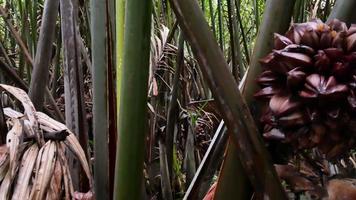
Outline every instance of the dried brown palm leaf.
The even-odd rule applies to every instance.
[[[56,159],[56,146],[55,142],[51,141],[49,141],[41,148],[43,148],[43,152],[41,156],[42,157],[37,157],[37,160],[36,175],[33,188],[30,197],[30,199],[36,200],[40,200],[44,198],[47,189],[54,170],[54,167]]]
[[[6,145],[2,145],[1,147],[0,145],[0,183],[4,178],[8,169],[9,163],[9,156],[8,149]]]
[[[37,145],[38,144],[34,144],[29,148],[27,149],[23,156],[20,167],[17,180],[15,186],[15,187],[12,198],[13,200],[17,200],[28,199],[30,190],[31,190],[29,184],[35,164],[39,149]]]
[[[22,103],[22,107],[17,110],[24,110],[24,114],[11,108],[4,108],[4,114],[8,118],[7,123],[10,130],[7,134],[7,142],[6,146],[0,147],[0,181],[0,199],[12,199],[16,200],[27,199],[37,200],[48,199],[74,199],[76,198],[69,166],[68,163],[68,152],[72,151],[79,161],[83,168],[92,189],[92,178],[88,162],[84,152],[74,134],[63,124],[56,121],[45,114],[40,112],[36,112],[26,93],[20,89],[10,86],[0,84],[0,88],[11,94],[16,99]],[[92,194],[90,189],[87,194]]]

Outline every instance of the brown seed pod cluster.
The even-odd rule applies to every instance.
[[[346,151],[355,146],[356,130],[356,25],[352,25],[349,29],[344,22],[334,20],[326,24],[319,20],[314,20],[306,23],[294,24],[285,35],[275,34],[273,51],[265,57],[260,60],[264,70],[257,80],[262,89],[255,94],[256,98],[264,103],[266,108],[261,118],[265,138],[277,140],[292,144],[297,149],[308,149],[316,147],[330,159],[338,157]]]

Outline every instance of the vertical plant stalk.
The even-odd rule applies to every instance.
[[[80,144],[87,154],[88,147],[87,143],[88,141],[86,116],[85,112],[84,97],[83,75],[81,63],[80,50],[77,26],[77,0],[60,0],[61,22],[61,29],[63,45],[63,57],[64,77],[65,103],[66,126],[74,132],[79,139]],[[79,164],[73,158],[69,163],[72,170],[73,183],[75,187],[79,187],[80,182],[82,190],[86,187],[83,181],[79,182],[80,180],[83,176],[79,172]]]
[[[327,21],[329,21],[333,19],[338,19],[342,21],[350,23],[354,22],[356,22],[352,20],[355,20],[356,16],[355,11],[354,13],[356,6],[356,1],[344,0],[337,0],[335,3],[334,7],[332,10],[330,15],[329,16]]]
[[[107,77],[108,63],[107,46],[109,41],[107,41],[108,21],[106,13],[107,1],[99,0],[91,0],[91,34],[93,39],[92,42],[92,62],[93,92],[93,123],[94,145],[94,188],[96,199],[110,200],[109,181],[109,155],[108,126],[108,86]]]
[[[116,53],[117,49],[115,47],[116,43],[116,5],[117,1],[113,0],[107,0],[106,8],[107,18],[110,22],[106,33],[108,49],[107,53],[108,55],[107,83],[108,97],[108,139],[109,145],[108,149],[109,163],[109,193],[110,199],[113,199],[114,188],[115,166],[116,159],[117,131],[117,107],[116,92],[115,87],[116,89],[115,80],[116,82],[115,74],[115,70],[117,61]]]
[[[259,28],[260,23],[259,10],[259,0],[253,0],[253,6],[255,18],[255,22],[257,33]]]
[[[237,0],[235,0],[236,9],[237,13],[237,20],[238,20],[241,33],[242,37],[244,50],[245,52],[246,62],[249,63],[250,63],[250,53],[248,48],[246,36],[242,21],[241,13],[240,12],[240,8],[239,4]]]
[[[119,119],[118,133],[118,141],[116,159],[115,190],[114,199],[123,200],[129,199],[138,200],[142,198],[141,190],[143,175],[143,165],[145,153],[145,140],[147,121],[147,95],[148,85],[150,44],[151,24],[151,18],[152,1],[131,0],[126,3],[124,38],[123,58],[122,63],[123,68],[122,72]]]
[[[21,38],[23,38],[25,43],[26,43],[28,46],[30,42],[28,38],[28,23],[27,9],[24,9],[24,7],[23,2],[19,1],[18,2],[18,8],[20,16],[19,16],[21,23],[19,26],[21,30],[22,31],[18,30],[20,33],[21,31]],[[25,69],[27,64],[24,60],[24,56],[20,54],[19,59],[19,69],[18,67],[19,75],[20,77],[24,77],[24,67]],[[34,55],[33,53],[30,55]],[[31,80],[30,78],[29,81]],[[29,76],[28,74],[27,76]]]
[[[179,83],[181,71],[183,67],[184,63],[184,40],[183,35],[180,31],[180,34],[178,40],[178,51],[177,56],[176,67],[173,79],[173,84],[172,88],[170,101],[168,106],[167,119],[166,133],[165,138],[165,142],[167,154],[168,167],[170,176],[172,179],[173,175],[173,169],[172,165],[173,161],[174,136],[174,130],[177,120],[179,109],[178,105]]]
[[[217,0],[217,5],[218,19],[219,35],[219,40],[220,48],[221,48],[223,52],[224,50],[224,45],[223,30],[223,26],[222,13],[222,9],[223,5],[221,1],[222,0]]]
[[[160,162],[159,160],[160,166],[161,182],[161,186],[162,198],[166,200],[173,200],[173,196],[172,192],[171,181],[170,175],[168,162],[167,157],[167,149],[165,144],[162,140],[161,137],[158,142],[159,142],[159,154]]]
[[[117,152],[119,142],[118,139],[118,128],[119,124],[120,106],[121,88],[122,66],[122,61],[124,45],[124,41],[125,19],[125,10],[126,0],[116,0],[115,5],[115,27],[116,25],[115,32],[115,55],[116,55],[115,59],[116,63],[115,62],[116,79],[115,77],[116,83],[116,119],[115,123],[116,123],[117,132],[115,136],[115,149],[111,149],[110,148],[110,152],[113,150],[115,151],[114,156],[115,156],[115,160],[113,165],[110,164],[110,170],[114,167],[113,196],[115,196],[115,188],[117,172],[116,172]],[[113,139],[112,135],[110,135],[110,139]],[[112,153],[110,153],[110,158],[111,156],[112,158]]]
[[[119,142],[118,134],[119,135],[118,129],[120,109],[120,102],[121,90],[122,68],[122,62],[124,45],[124,40],[125,18],[125,10],[126,0],[116,0],[115,3],[115,42],[114,51],[116,56],[115,59],[115,68],[111,70],[116,71],[116,76],[114,79],[116,82],[115,86],[116,90],[115,96],[116,100],[116,104],[115,121],[110,123],[115,123],[116,133],[114,136],[111,133],[110,135],[110,158],[114,157],[114,160],[110,160],[110,172],[115,174],[110,174],[111,179],[110,182],[110,187],[113,189],[112,196],[116,196],[115,189],[115,183],[117,175],[116,170],[116,164],[118,161],[117,151]],[[109,112],[111,116],[114,112]],[[109,104],[113,107],[115,105]],[[113,145],[111,142],[115,142]],[[112,141],[111,139],[116,139]]]
[[[303,7],[303,0],[296,0],[294,8],[293,17],[293,22],[298,23],[302,22],[300,20],[302,13],[301,7]]]
[[[183,164],[183,169],[185,173],[186,180],[186,184],[189,185],[192,181],[196,172],[196,163],[195,148],[194,143],[195,145],[195,134],[194,129],[196,124],[192,122],[191,121],[188,125],[187,129],[187,135],[185,139],[185,148]]]
[[[235,49],[234,53],[234,57],[236,65],[236,70],[239,70],[238,72],[236,71],[236,76],[239,75],[239,80],[241,80],[245,72],[245,67],[242,58],[242,53],[240,43],[240,36],[239,23],[236,9],[239,9],[240,6],[236,4],[235,0],[227,0],[230,1],[231,7],[231,13],[233,33],[234,34],[233,39]]]
[[[201,8],[205,16],[205,0],[201,0]]]
[[[38,1],[40,0],[31,0],[33,1],[28,1],[26,2],[31,2],[30,11],[30,18],[31,34],[32,42],[33,46],[31,48],[31,52],[35,53],[36,48],[37,34],[37,19],[38,15],[37,11],[39,2],[38,4]]]
[[[122,63],[124,44],[124,40],[125,20],[125,1],[127,0],[118,0],[115,5],[116,7],[116,57],[116,89],[117,87],[116,93],[117,105],[118,103],[117,110],[117,116],[119,116],[120,102],[121,89],[122,67]]]
[[[51,62],[52,54],[52,49],[54,40],[56,24],[58,13],[59,4],[59,0],[46,0],[45,3],[43,12],[42,19],[37,47],[33,70],[31,75],[31,79],[29,91],[29,96],[37,110],[42,110],[44,99],[46,86],[48,85],[49,67]]]
[[[196,1],[186,0],[170,0],[173,9],[180,25],[186,37],[192,48],[194,54],[198,61],[200,67],[208,82],[225,122],[227,123],[227,127],[234,144],[239,147],[238,151],[241,162],[257,194],[262,194],[267,196],[271,199],[287,199],[269,155],[247,106],[241,94],[233,77],[229,71],[227,64],[222,53],[219,49],[213,35],[209,29],[209,27],[204,18],[203,14]]]
[[[208,0],[209,4],[209,11],[210,17],[211,27],[214,35],[216,38],[216,30],[215,26],[214,13],[213,3],[211,2],[214,0]]]
[[[242,63],[239,57],[240,51],[239,51],[240,46],[239,42],[238,33],[234,33],[239,29],[236,29],[236,17],[235,13],[234,0],[227,0],[228,16],[228,26],[230,38],[231,58],[232,69],[232,73],[237,83],[240,79],[240,72],[239,68],[242,67]]]
[[[60,72],[61,64],[60,66],[61,55],[62,39],[61,41],[60,27],[57,28],[59,28],[59,32],[56,44],[57,44],[57,48],[56,53],[54,58],[53,67],[53,74],[51,78],[52,79],[51,82],[52,83],[51,88],[51,93],[54,98],[57,97],[57,93],[56,92],[58,84],[58,80],[60,76]]]
[[[254,52],[251,62],[250,67],[247,71],[244,77],[246,84],[241,87],[241,91],[252,112],[255,113],[257,108],[255,107],[256,103],[253,97],[253,95],[257,89],[257,85],[255,82],[255,78],[259,75],[262,70],[258,60],[269,52],[273,47],[273,35],[275,32],[282,33],[288,29],[293,8],[294,1],[286,0],[272,0],[267,2],[267,3],[263,19],[255,45]],[[223,199],[227,196],[232,195],[239,195],[240,193],[236,188],[228,187],[232,183],[236,182],[235,176],[239,176],[243,178],[238,171],[241,169],[241,163],[238,159],[238,150],[231,139],[228,145],[227,154],[220,175],[217,190],[218,196],[215,197],[218,199]]]

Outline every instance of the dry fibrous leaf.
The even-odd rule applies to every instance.
[[[55,142],[51,141],[48,141],[43,147],[43,152],[41,156],[37,158],[38,165],[36,169],[36,175],[31,195],[30,194],[30,199],[39,200],[43,199],[51,178],[54,170],[54,166],[56,159],[56,146]]]
[[[38,153],[39,150],[37,144],[32,144],[31,147],[27,149],[23,156],[20,167],[17,180],[16,181],[15,187],[12,198],[13,200],[17,200],[28,199],[29,197],[29,193],[31,189],[30,181],[35,164]]]
[[[8,166],[9,166],[9,158],[8,147],[6,145],[2,145],[1,147],[0,145],[0,180],[1,182],[4,178],[6,174]]]
[[[22,103],[24,113],[18,112],[11,108],[5,108],[4,111],[10,130],[7,135],[7,144],[0,147],[0,187],[0,199],[11,199],[15,200],[30,199],[36,200],[49,199],[76,199],[80,193],[76,193],[72,183],[70,171],[67,160],[67,155],[66,151],[72,151],[78,159],[84,170],[88,178],[89,184],[92,189],[92,177],[88,162],[84,152],[74,134],[63,124],[56,121],[45,114],[40,112],[36,112],[26,93],[20,89],[10,86],[0,84],[0,87],[10,94]],[[81,199],[91,199],[93,195],[90,190],[81,197]],[[58,137],[53,137],[53,133],[66,133]]]

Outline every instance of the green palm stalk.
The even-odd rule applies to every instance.
[[[147,120],[146,116],[147,114],[147,88],[149,69],[150,38],[151,28],[151,1],[131,0],[126,3],[124,42],[124,47],[122,61],[122,71],[119,120],[118,131],[117,161],[116,166],[114,199],[124,200],[128,199],[137,200],[142,199],[142,195],[140,191],[143,175],[143,165],[145,152],[145,136]]]
[[[107,53],[108,43],[107,39],[106,12],[107,1],[95,0],[91,0],[91,33],[93,38],[92,43],[93,89],[93,122],[94,144],[94,155],[95,159],[94,166],[94,179],[96,199],[110,200],[109,185],[109,167],[108,130],[108,88],[107,82],[108,82],[107,76],[108,64],[108,57]]]

